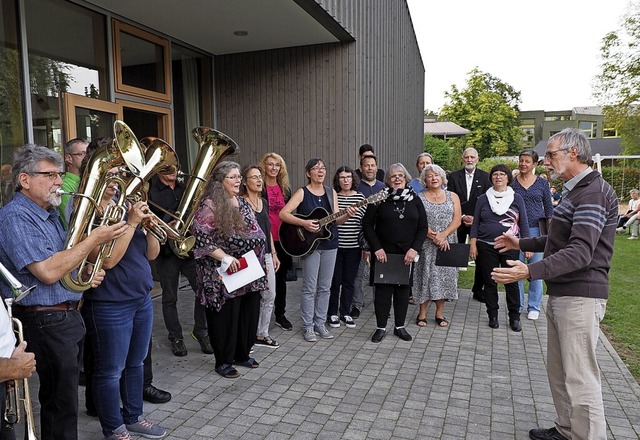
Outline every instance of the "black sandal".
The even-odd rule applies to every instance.
[[[449,325],[449,323],[447,319],[443,316],[442,318],[435,317],[435,320],[436,322],[439,327],[448,327]]]
[[[428,323],[427,322],[426,316],[425,318],[421,318],[417,317],[416,320],[416,325],[419,327],[427,327]]]
[[[240,376],[239,372],[232,366],[228,364],[224,364],[220,366],[215,368],[215,371],[220,375],[226,378],[231,379],[236,378]]]

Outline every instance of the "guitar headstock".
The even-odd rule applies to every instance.
[[[389,194],[386,188],[385,189],[377,193],[372,195],[367,199],[368,203],[373,204],[377,204],[387,199],[389,195]]]

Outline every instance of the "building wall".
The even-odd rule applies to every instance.
[[[411,171],[416,156],[422,149],[424,69],[405,0],[354,0],[347,1],[317,1],[355,37],[355,42],[328,44],[219,56],[214,60],[216,112],[216,127],[236,140],[241,148],[240,163],[256,162],[266,152],[275,151],[283,155],[288,165],[294,187],[305,183],[303,167],[307,160],[319,156],[326,161],[331,178],[337,167],[344,164],[356,166],[357,148],[365,142],[373,145],[379,158],[379,164],[383,169],[395,162],[404,162]]]

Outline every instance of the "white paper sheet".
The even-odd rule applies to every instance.
[[[244,269],[230,275],[225,272],[227,271],[219,267],[218,271],[222,278],[223,283],[229,292],[232,292],[266,275],[260,264],[254,251],[253,250],[241,256],[247,260],[247,267]]]

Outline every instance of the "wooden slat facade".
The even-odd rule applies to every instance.
[[[355,167],[358,147],[365,142],[373,145],[383,168],[395,162],[403,162],[411,172],[418,153],[422,151],[423,125],[424,69],[405,0],[318,0],[319,4],[355,38],[355,42],[345,42],[218,56],[214,59],[216,112],[216,127],[237,141],[242,150],[237,160],[242,164],[255,163],[268,151],[276,151],[286,159],[294,188],[304,184],[304,166],[308,159],[319,156],[327,163],[330,181],[337,167],[344,164]]]

